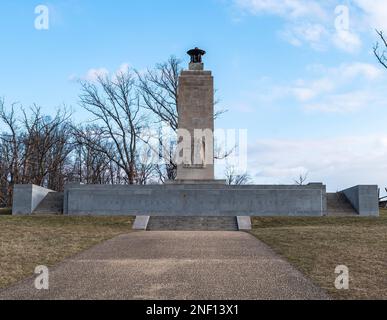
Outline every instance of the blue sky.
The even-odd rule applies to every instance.
[[[322,1],[306,0],[201,0],[194,1],[176,0],[119,0],[113,1],[69,0],[42,2],[31,0],[15,1],[5,0],[0,2],[0,94],[9,103],[17,101],[26,106],[36,103],[49,113],[62,104],[73,106],[77,119],[84,120],[86,116],[77,105],[78,85],[74,78],[86,78],[105,70],[113,73],[125,64],[141,70],[163,61],[173,54],[188,62],[185,52],[195,46],[200,46],[208,52],[204,59],[206,68],[213,71],[220,106],[230,110],[215,123],[218,128],[237,128],[248,129],[248,169],[256,183],[290,183],[301,172],[309,172],[309,180],[326,182],[330,191],[361,183],[387,185],[387,105],[385,97],[387,90],[387,72],[377,64],[372,52],[376,39],[374,28],[387,29],[387,10],[383,0]],[[39,31],[34,28],[35,7],[41,4],[48,6],[50,21],[49,30]]]

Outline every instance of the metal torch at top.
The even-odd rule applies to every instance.
[[[202,70],[204,69],[204,65],[202,61],[202,57],[206,54],[206,51],[203,50],[198,48],[199,47],[195,47],[195,48],[188,51],[187,53],[190,57],[191,58],[189,66],[189,70],[194,70],[192,71],[198,70]]]

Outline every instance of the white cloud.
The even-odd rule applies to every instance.
[[[357,136],[349,136],[327,139],[318,139],[314,140],[298,139],[287,140],[283,139],[275,139],[257,140],[254,144],[249,146],[249,173],[254,175],[257,183],[292,183],[300,173],[309,172],[309,182],[320,182],[327,183],[328,189],[334,191],[360,184],[376,184],[385,185],[387,180],[387,135]]]
[[[308,111],[316,111],[332,113],[348,113],[355,112],[367,107],[376,105],[380,105],[384,101],[379,97],[370,91],[360,90],[358,91],[353,91],[342,93],[327,95],[323,97],[320,101],[316,102],[309,103],[304,105],[304,109]]]
[[[311,65],[306,67],[305,77],[285,83],[277,83],[270,79],[264,82],[257,83],[255,88],[243,94],[244,102],[248,102],[252,106],[260,105],[263,107],[275,107],[282,108],[281,106],[285,105],[299,108],[308,112],[341,113],[354,113],[369,108],[387,108],[387,102],[385,99],[385,93],[387,89],[385,71],[375,65],[362,62],[353,62],[351,63],[344,63],[335,67],[328,67],[321,65]],[[243,103],[239,100],[238,105]]]
[[[78,76],[74,73],[72,74],[68,77],[68,81],[73,82],[78,80],[79,79]]]
[[[124,74],[128,72],[130,67],[130,64],[125,62],[120,65],[116,72],[111,74],[111,73],[108,69],[104,67],[96,68],[92,68],[87,71],[85,75],[80,77],[75,74],[71,74],[68,78],[69,81],[75,81],[80,79],[89,81],[93,82],[97,81],[99,77],[107,77],[111,76],[113,80],[120,74]]]
[[[252,14],[266,13],[283,16],[288,19],[296,19],[301,17],[310,16],[312,15],[321,18],[326,16],[325,10],[316,1],[306,0],[235,0],[235,3],[242,9],[247,11]]]
[[[233,111],[234,110],[238,112],[247,113],[252,113],[256,110],[249,104],[245,103],[239,103],[233,107]]]
[[[85,80],[91,81],[95,81],[100,77],[104,77],[109,75],[109,71],[105,68],[98,68],[96,69],[92,68],[87,71],[85,78]]]
[[[125,74],[129,71],[130,65],[129,63],[122,63],[119,68],[116,72],[116,75]]]
[[[341,50],[350,53],[358,52],[362,45],[362,41],[358,33],[359,25],[359,20],[356,14],[353,6],[343,6],[341,1],[335,0],[321,1],[311,0],[234,0],[234,3],[244,12],[252,15],[269,14],[281,17],[285,22],[280,32],[280,36],[294,46],[300,46],[307,44],[317,51],[325,50],[332,45]],[[376,20],[385,21],[387,14],[386,9],[379,4],[368,6],[364,0],[355,0],[361,10],[361,15],[369,20]],[[344,29],[337,29],[337,21],[348,21],[350,28]],[[349,9],[344,12],[335,10],[338,6]],[[382,15],[378,9],[384,12]],[[343,20],[343,14],[346,14]]]
[[[342,64],[339,68],[335,69],[331,69],[332,74],[335,76],[340,76],[347,79],[347,80],[351,80],[356,77],[363,77],[367,80],[375,80],[380,78],[384,75],[381,69],[372,64],[365,63],[359,62],[354,62],[352,63]]]
[[[327,20],[328,12],[321,4],[316,1],[306,0],[234,0],[235,4],[243,11],[253,15],[268,14],[280,16],[287,22],[282,31],[280,31],[280,36],[294,46],[301,46],[305,43],[310,44],[313,49],[320,50],[324,49],[323,40],[329,33],[327,29],[322,23],[322,22]]]
[[[328,31],[323,25],[319,24],[315,24],[307,22],[303,22],[303,23],[291,25],[287,26],[284,30],[280,32],[280,35],[287,41],[291,44],[295,46],[301,46],[305,42],[310,44],[313,49],[320,50],[326,49],[322,42],[323,38],[324,38],[328,35]]]
[[[321,94],[332,91],[334,89],[335,85],[333,80],[329,78],[323,78],[311,81],[300,80],[296,81],[295,87],[290,88],[290,92],[301,102],[308,101],[316,97]]]
[[[380,29],[387,30],[387,6],[385,0],[354,0],[354,2],[363,12],[363,17],[366,23],[371,31],[376,28]]]
[[[130,64],[128,63],[122,63],[118,69],[116,71],[111,77],[113,81],[116,81],[119,76],[126,75],[130,70]]]
[[[310,70],[318,70],[318,74],[323,76],[310,80],[298,79],[293,85],[283,88],[284,91],[296,98],[297,101],[301,103],[304,109],[308,111],[314,111],[344,113],[357,111],[368,106],[385,105],[384,100],[381,94],[381,90],[377,87],[368,86],[369,83],[379,83],[378,80],[383,80],[383,72],[375,66],[370,64],[358,62],[343,64],[334,68],[326,68],[322,66],[310,67]],[[358,89],[355,84],[358,84]]]
[[[360,37],[356,34],[348,30],[340,30],[335,33],[332,38],[333,42],[337,48],[347,52],[352,53],[356,52],[361,48],[362,44]]]

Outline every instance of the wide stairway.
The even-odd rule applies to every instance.
[[[339,192],[337,193],[327,193],[327,212],[328,216],[349,216],[358,215],[357,211],[356,211],[343,193]]]
[[[194,216],[186,217],[160,217],[152,216],[149,220],[147,230],[152,231],[238,231],[237,217],[192,217]]]
[[[56,192],[51,192],[47,194],[47,195],[41,202],[38,206],[33,213],[33,214],[40,215],[58,215],[63,214],[64,193]]]

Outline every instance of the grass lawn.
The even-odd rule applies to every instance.
[[[307,218],[254,218],[252,234],[270,246],[278,253],[286,258],[301,271],[308,276],[318,285],[323,288],[335,299],[387,299],[387,210],[381,210],[381,218],[339,217]],[[349,268],[350,278],[350,290],[335,290],[334,282],[337,275],[334,272],[337,265],[345,265]]]
[[[133,218],[129,217],[74,217],[52,216],[15,217],[0,215],[0,288],[7,286],[30,275],[32,275],[36,266],[41,265],[51,266],[60,261],[94,245],[102,241],[123,233],[129,233],[131,229]]]

